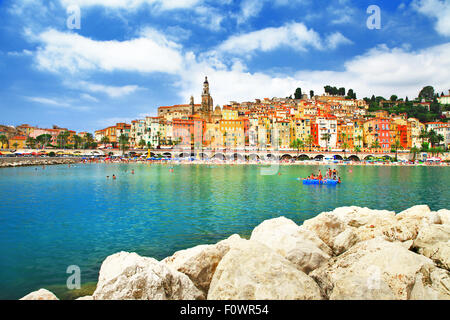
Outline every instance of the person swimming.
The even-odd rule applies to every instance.
[[[113,180],[116,180],[116,177],[113,173],[113,177],[112,175]]]

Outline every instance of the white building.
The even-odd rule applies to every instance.
[[[323,148],[329,148],[329,149],[337,147],[337,119],[334,117],[320,117],[315,120],[318,126],[318,134],[319,146]],[[325,134],[330,134],[330,140],[325,139]]]

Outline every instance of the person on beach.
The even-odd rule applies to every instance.
[[[133,174],[135,174],[134,169],[131,171],[131,174],[135,175]]]

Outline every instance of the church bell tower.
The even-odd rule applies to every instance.
[[[205,112],[209,112],[209,113],[213,112],[213,100],[210,94],[209,87],[209,83],[207,77],[205,77],[205,80],[203,85],[202,100],[202,111]]]

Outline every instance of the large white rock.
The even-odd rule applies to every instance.
[[[318,285],[307,275],[303,272],[299,270],[289,261],[277,253],[266,246],[256,241],[251,240],[240,243],[238,246],[233,246],[220,262],[213,277],[208,295],[208,300],[302,300],[321,299],[320,291]]]
[[[431,260],[421,255],[411,252],[398,243],[391,243],[381,238],[377,238],[358,243],[340,256],[332,259],[326,264],[312,272],[310,276],[314,278],[321,288],[323,294],[331,299],[343,300],[364,299],[372,300],[379,299],[409,299],[418,274],[425,268],[432,270],[435,266]],[[441,287],[440,283],[434,286]]]
[[[324,212],[313,218],[304,222],[303,226],[317,234],[327,245],[331,247],[336,254],[340,254],[358,242],[367,240],[382,236],[387,232],[384,231],[396,223],[395,212],[383,210],[374,210],[352,206],[353,207],[344,207],[338,208],[330,212]]]
[[[101,267],[97,287],[93,295],[94,300],[191,300],[204,299],[204,295],[192,282],[187,276],[152,258],[142,257],[134,253],[121,252],[106,258]]]
[[[229,251],[232,246],[237,244],[241,241],[245,241],[238,235],[234,235],[229,238],[220,242],[215,245],[202,245],[189,249],[176,252],[175,254],[161,261],[164,263],[178,271],[187,275],[200,290],[207,294],[213,276],[217,266],[225,254]]]
[[[446,270],[438,268],[423,268],[422,272],[417,274],[414,286],[411,292],[410,300],[450,300],[450,273]]]
[[[332,254],[332,250],[315,234],[311,231],[305,228],[301,228],[291,220],[284,217],[268,220],[262,223],[253,230],[250,240],[257,241],[264,244],[278,253],[293,263],[301,271],[308,273],[315,269],[328,260]]]
[[[434,224],[432,225],[428,225],[421,228],[415,241],[413,246],[417,249],[417,252],[431,259],[439,266],[448,270],[450,270],[450,225],[448,224],[438,225],[440,224]]]
[[[438,214],[440,218],[442,224],[450,224],[450,210],[444,209],[437,211]]]
[[[20,299],[21,300],[59,300],[53,293],[45,289],[40,289],[40,290],[32,292]]]
[[[324,212],[313,218],[305,221],[304,220],[303,227],[313,232],[326,244],[331,248],[333,247],[334,241],[337,236],[345,230],[347,229],[347,225],[341,219],[336,216],[331,212]]]

